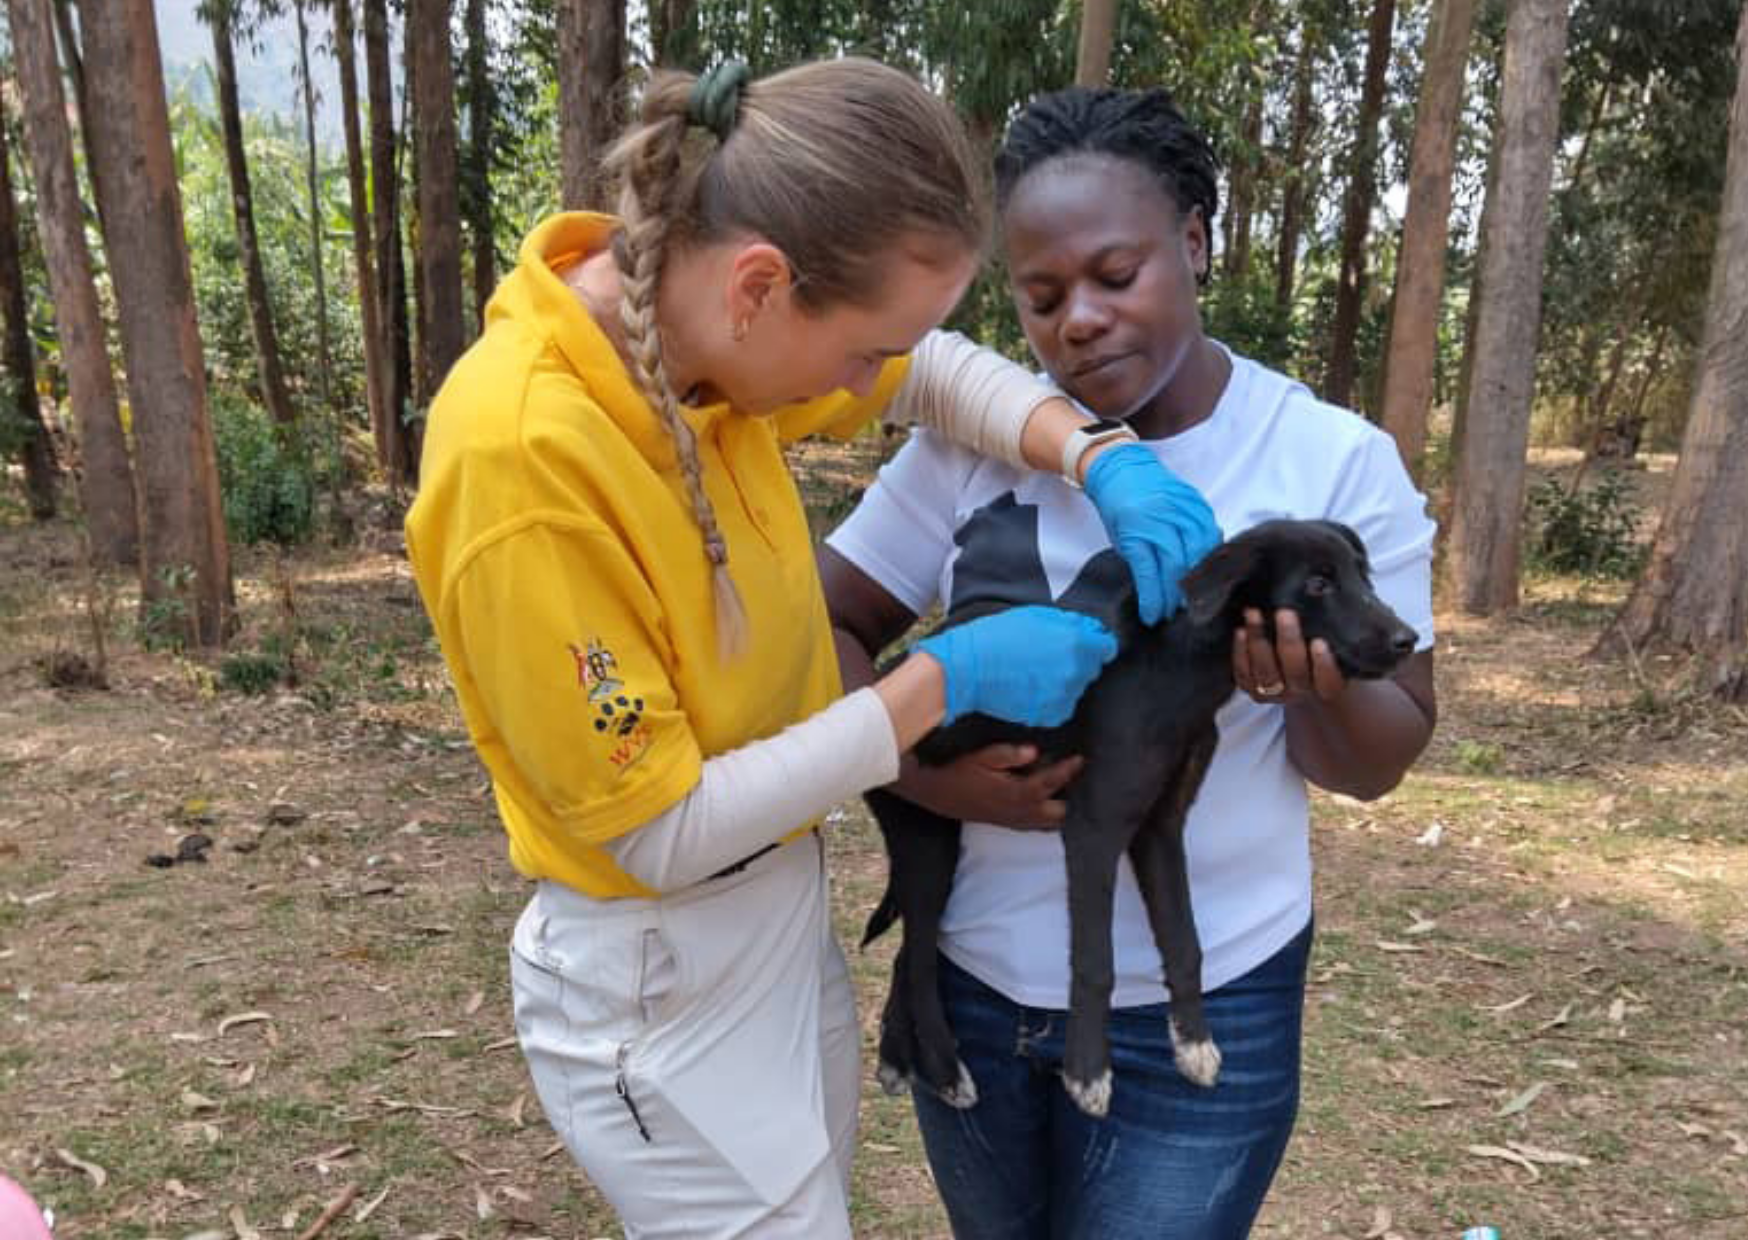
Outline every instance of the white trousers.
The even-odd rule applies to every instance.
[[[762,856],[744,870],[659,899],[597,900],[543,881],[517,923],[510,953],[516,1028],[544,1111],[584,1172],[610,1202],[631,1238],[705,1237],[848,1238],[849,1175],[856,1134],[859,1035],[844,957],[831,932],[821,843],[813,835]]]

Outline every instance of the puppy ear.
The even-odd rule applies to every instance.
[[[1353,549],[1362,571],[1369,571],[1369,559],[1365,544],[1354,530],[1342,522],[1330,521],[1326,523],[1333,528]]]
[[[1180,585],[1183,593],[1187,615],[1194,624],[1203,625],[1212,623],[1228,610],[1238,589],[1254,572],[1259,554],[1254,540],[1225,542],[1203,559],[1199,565],[1181,579]]]

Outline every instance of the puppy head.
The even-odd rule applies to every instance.
[[[1276,520],[1253,527],[1219,547],[1181,581],[1189,619],[1198,626],[1222,622],[1236,628],[1246,607],[1260,609],[1271,634],[1274,612],[1285,607],[1297,612],[1306,642],[1320,637],[1327,642],[1345,676],[1372,679],[1387,675],[1413,650],[1418,636],[1372,591],[1365,545],[1351,529],[1337,522]]]

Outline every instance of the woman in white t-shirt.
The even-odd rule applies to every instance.
[[[1187,847],[1211,1028],[1226,1058],[1214,1089],[1195,1087],[1174,1070],[1161,966],[1127,860],[1120,871],[1114,928],[1113,1099],[1106,1119],[1083,1116],[1058,1082],[1069,974],[1065,868],[1054,832],[1078,758],[1033,771],[1028,748],[997,746],[932,772],[908,759],[894,790],[966,825],[952,896],[942,925],[942,994],[980,1101],[963,1111],[920,1089],[914,1099],[929,1158],[957,1236],[1226,1239],[1247,1234],[1282,1156],[1297,1113],[1305,969],[1313,930],[1306,782],[1363,799],[1388,793],[1424,749],[1435,723],[1429,566],[1434,528],[1389,439],[1358,416],[1318,401],[1303,387],[1206,337],[1196,295],[1208,272],[1218,170],[1210,148],[1163,92],[1075,89],[1035,99],[1010,126],[995,167],[1007,266],[1025,335],[1050,378],[1094,416],[1121,422],[1170,469],[1203,492],[1228,535],[1276,516],[1340,519],[1366,541],[1379,594],[1421,635],[1421,648],[1391,680],[1347,683],[1321,641],[1305,645],[1291,611],[1275,616],[1273,641],[1254,611],[1233,637],[1236,694],[1219,715],[1220,745],[1188,822]],[[1086,497],[1057,478],[982,459],[924,429],[898,454],[820,555],[848,687],[871,676],[870,658],[963,580],[1037,562],[1055,595],[1107,540]],[[958,548],[953,533],[976,514],[976,548]]]

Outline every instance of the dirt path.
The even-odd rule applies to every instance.
[[[301,557],[294,590],[304,684],[263,697],[225,691],[218,669],[135,649],[118,627],[109,691],[48,689],[40,660],[81,644],[70,533],[0,529],[0,1167],[55,1207],[61,1237],[296,1236],[351,1185],[359,1196],[324,1234],[340,1237],[587,1237],[618,1234],[599,1199],[552,1142],[509,1036],[504,943],[526,887],[505,863],[486,788],[454,714],[402,561],[391,551]],[[1742,1237],[1748,1226],[1748,716],[1643,691],[1623,672],[1578,661],[1609,600],[1553,583],[1516,620],[1481,624],[1443,617],[1439,656],[1445,717],[1430,760],[1382,804],[1318,801],[1319,937],[1310,1000],[1303,1118],[1259,1236],[1435,1239],[1490,1221],[1509,1237]],[[855,1194],[859,1236],[944,1236],[907,1108],[880,1096],[870,1070]],[[834,822],[835,879],[845,935],[873,903],[880,871],[876,839],[857,808]],[[242,566],[247,627],[236,649],[258,649],[287,625],[266,562]],[[888,956],[856,957],[864,1023],[870,1034]],[[198,848],[206,859],[156,868],[147,858]]]

